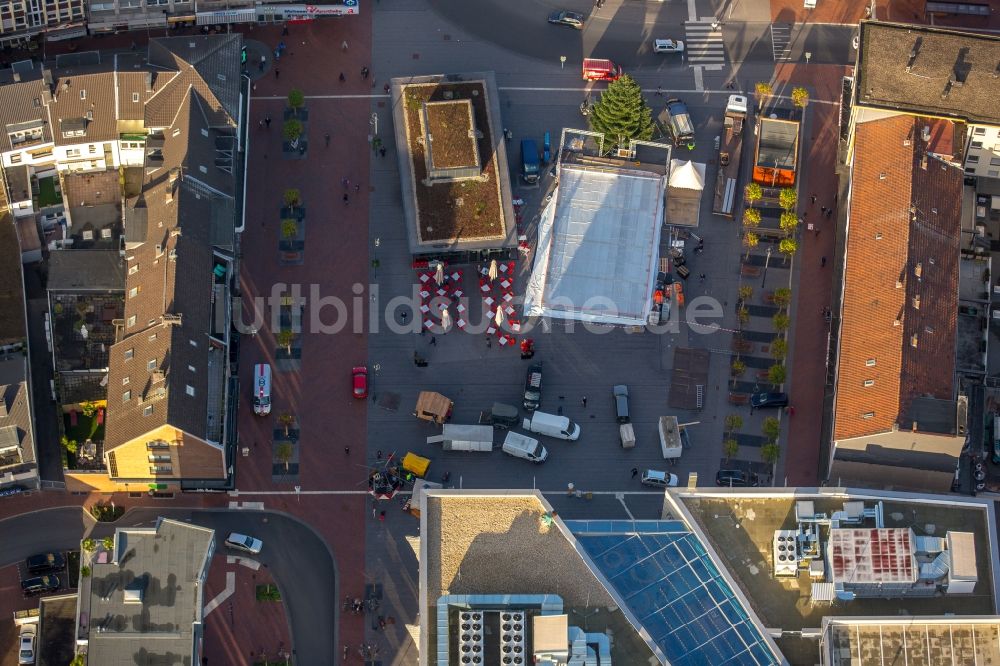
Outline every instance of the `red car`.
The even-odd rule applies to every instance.
[[[353,384],[353,396],[357,399],[365,399],[368,395],[367,367],[362,366],[352,368]]]

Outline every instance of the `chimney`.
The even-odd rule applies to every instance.
[[[922,263],[918,262],[915,267],[914,270],[914,275],[919,279],[921,278],[922,272]]]
[[[43,81],[49,90],[52,90],[54,87],[54,80],[51,69],[45,68],[44,66],[42,71],[43,77]]]
[[[918,431],[918,424],[915,420],[912,424],[911,429],[914,433]]]
[[[914,309],[920,310],[920,305],[921,299],[919,294],[915,294],[912,300],[912,301]]]
[[[175,167],[169,171],[169,179],[168,181],[171,186],[174,186],[179,177],[180,173],[180,169]]]

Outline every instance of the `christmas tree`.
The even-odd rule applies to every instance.
[[[651,110],[644,100],[640,86],[629,75],[624,75],[618,80],[610,83],[607,89],[593,106],[588,118],[592,130],[605,134],[606,146],[609,151],[621,146],[627,146],[631,139],[649,140],[652,136],[654,127],[651,115]]]

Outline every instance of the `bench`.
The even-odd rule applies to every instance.
[[[759,277],[761,273],[761,269],[757,266],[742,264],[741,267],[741,276],[746,277]]]
[[[749,403],[749,395],[744,393],[738,393],[730,392],[728,398],[729,404],[740,405],[745,405]]]

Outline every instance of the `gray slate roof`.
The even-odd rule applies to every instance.
[[[69,250],[50,253],[47,287],[50,291],[68,291],[72,292],[91,291],[123,291],[125,286],[125,271],[119,250],[90,250]]]

